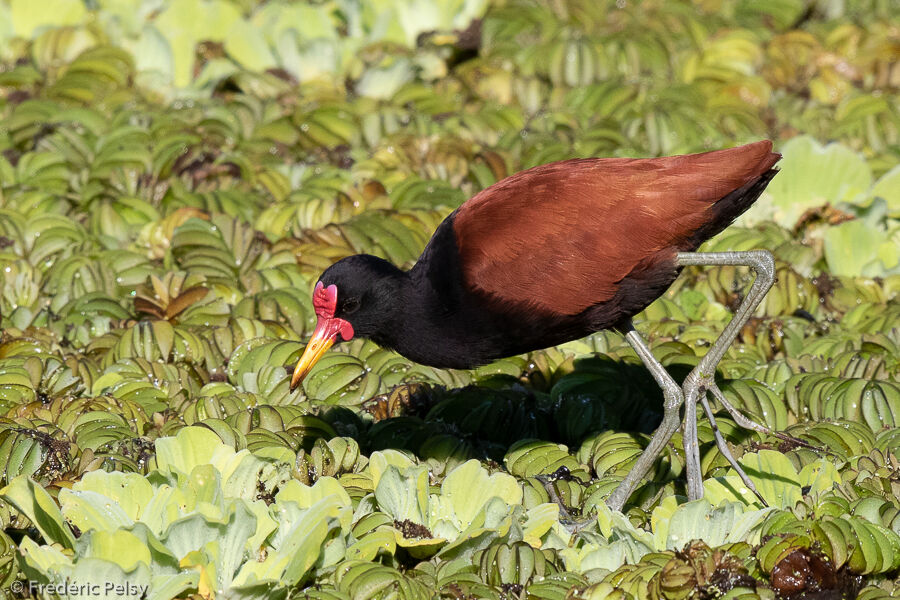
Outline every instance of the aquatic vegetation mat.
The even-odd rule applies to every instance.
[[[677,1],[350,1],[146,0],[0,1],[0,598],[64,597],[49,584],[109,585],[131,598],[499,599],[880,598],[900,594],[900,40],[896,8],[883,0]],[[769,506],[750,494],[717,449],[708,420],[699,422],[705,498],[687,503],[679,433],[621,514],[609,511],[603,501],[633,465],[661,416],[661,393],[629,345],[612,331],[465,372],[423,367],[363,340],[341,345],[319,362],[298,390],[290,392],[290,373],[316,320],[309,295],[321,270],[344,256],[365,251],[411,266],[440,221],[464,199],[509,174],[545,162],[579,156],[649,156],[700,151],[770,137],[784,156],[779,174],[752,210],[702,248],[709,251],[771,249],[779,278],[716,374],[727,399],[760,422],[804,441],[808,446],[742,430],[713,402],[719,429]],[[715,340],[752,278],[743,268],[690,268],[635,323],[675,377],[684,376]]]

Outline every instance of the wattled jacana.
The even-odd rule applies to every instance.
[[[685,403],[684,437],[689,498],[698,499],[703,493],[696,425],[696,405],[700,401],[715,431],[718,446],[753,492],[753,485],[737,464],[718,431],[705,394],[710,391],[741,426],[769,433],[768,429],[744,417],[726,399],[713,380],[717,364],[774,281],[774,260],[768,251],[695,253],[700,244],[721,231],[752,205],[778,170],[773,167],[780,158],[767,140],[725,150],[655,159],[573,159],[531,168],[492,185],[461,205],[441,223],[415,265],[408,272],[372,255],[353,255],[332,265],[319,278],[313,296],[318,325],[292,376],[292,390],[333,343],[361,335],[416,362],[441,368],[469,368],[497,359],[567,342],[610,327],[622,331],[664,392],[664,417],[646,449],[607,502],[619,511],[679,425],[679,409]],[[661,295],[687,265],[734,265],[751,267],[758,275],[732,320],[680,387],[653,356],[630,319]]]

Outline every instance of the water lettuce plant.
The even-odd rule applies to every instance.
[[[522,599],[854,596],[873,600],[899,594],[900,474],[900,194],[896,10],[883,0],[779,1],[448,0],[387,2],[246,0],[0,0],[0,597],[15,583],[110,582],[147,599],[240,597]],[[728,401],[770,428],[785,431],[807,445],[737,428],[727,411],[712,401],[716,427],[769,505],[748,493],[718,449],[711,421],[699,424],[705,499],[684,501],[683,454],[678,434],[621,514],[603,504],[642,450],[661,412],[659,390],[621,335],[611,332],[463,372],[419,366],[369,342],[354,340],[322,360],[298,390],[290,392],[288,372],[315,323],[309,291],[321,271],[345,255],[366,252],[411,265],[441,220],[467,197],[512,173],[545,162],[583,156],[656,156],[731,146],[770,137],[785,158],[766,195],[736,224],[703,246],[707,252],[767,248],[776,256],[777,282],[722,362],[716,377]],[[635,320],[658,358],[677,379],[698,363],[751,281],[741,268],[686,269],[668,292]]]

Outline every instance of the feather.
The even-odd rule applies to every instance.
[[[456,211],[453,224],[464,287],[496,304],[560,315],[574,315],[615,298],[627,277],[638,277],[646,269],[671,271],[674,280],[674,254],[679,251],[689,251],[725,227],[754,202],[776,171],[771,168],[780,158],[767,140],[730,149],[690,155],[649,159],[600,158],[568,160],[535,167],[502,180],[477,194]],[[661,270],[667,258],[672,267]],[[661,281],[668,276],[653,274]]]

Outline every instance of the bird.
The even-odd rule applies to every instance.
[[[577,158],[532,167],[494,183],[468,199],[441,222],[415,264],[406,271],[381,258],[365,254],[347,256],[325,269],[311,294],[318,324],[293,371],[290,387],[294,390],[331,345],[362,336],[417,363],[440,368],[469,369],[498,359],[550,347],[609,328],[622,332],[664,392],[663,420],[636,464],[607,499],[608,506],[620,511],[680,424],[683,405],[688,498],[703,497],[696,426],[696,406],[701,403],[713,426],[717,445],[750,489],[763,500],[736,461],[718,431],[706,397],[710,392],[742,426],[778,435],[741,414],[723,395],[713,379],[717,364],[775,280],[774,259],[767,250],[697,253],[698,246],[727,227],[756,201],[778,171],[775,165],[781,158],[770,141],[764,140],[727,149],[658,158]],[[724,331],[680,386],[656,359],[630,319],[665,292],[686,265],[746,265],[756,272],[756,279]]]

